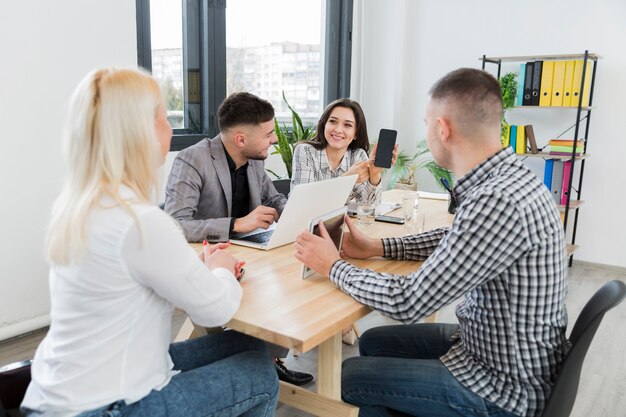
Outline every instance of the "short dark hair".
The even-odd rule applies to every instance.
[[[315,136],[309,143],[317,149],[324,149],[328,144],[324,134],[324,129],[332,112],[335,107],[342,107],[351,109],[353,112],[355,117],[356,131],[355,139],[349,144],[349,149],[356,149],[361,148],[368,152],[369,152],[369,140],[367,130],[366,119],[363,111],[358,102],[347,98],[341,98],[330,103],[324,110],[318,122]]]
[[[238,92],[230,95],[223,101],[218,110],[218,123],[220,130],[226,130],[238,125],[256,125],[270,121],[274,118],[274,108],[269,102],[247,92]]]
[[[502,117],[503,107],[500,85],[497,79],[485,71],[471,68],[460,68],[449,73],[435,83],[430,90],[430,97],[435,100],[444,100],[451,104],[455,105],[463,121],[470,124],[476,123],[491,126],[499,125]]]

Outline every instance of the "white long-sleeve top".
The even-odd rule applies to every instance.
[[[70,416],[121,400],[131,403],[140,400],[153,389],[159,389],[168,384],[175,372],[168,351],[171,338],[171,319],[174,306],[184,309],[195,323],[205,326],[219,326],[229,321],[240,305],[242,290],[232,273],[223,268],[209,270],[186,241],[180,228],[175,221],[157,207],[145,204],[133,204],[132,209],[139,223],[123,208],[114,205],[112,201],[102,201],[101,205],[92,211],[86,226],[87,246],[79,263],[71,266],[52,265],[50,270],[51,324],[49,332],[37,350],[32,368],[32,381],[21,406],[56,416]],[[125,188],[124,197],[132,198],[132,192]]]

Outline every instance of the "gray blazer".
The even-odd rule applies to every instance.
[[[212,139],[205,138],[196,144],[179,152],[173,164],[168,180],[166,190],[165,211],[176,219],[182,227],[188,242],[200,242],[206,239],[211,242],[228,241],[232,207],[232,190],[230,173],[220,135]],[[277,192],[272,182],[265,171],[263,161],[250,160],[247,172],[248,183],[250,192],[250,210],[262,205],[275,208],[281,214],[287,200],[283,194]]]

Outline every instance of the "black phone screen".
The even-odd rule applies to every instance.
[[[396,141],[397,131],[388,129],[381,129],[379,135],[374,163],[375,167],[390,168],[392,160],[394,147]]]

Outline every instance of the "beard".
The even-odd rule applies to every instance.
[[[244,157],[245,157],[249,160],[263,160],[267,159],[268,155],[268,151],[267,150],[263,151],[254,151],[244,150],[242,153]]]

